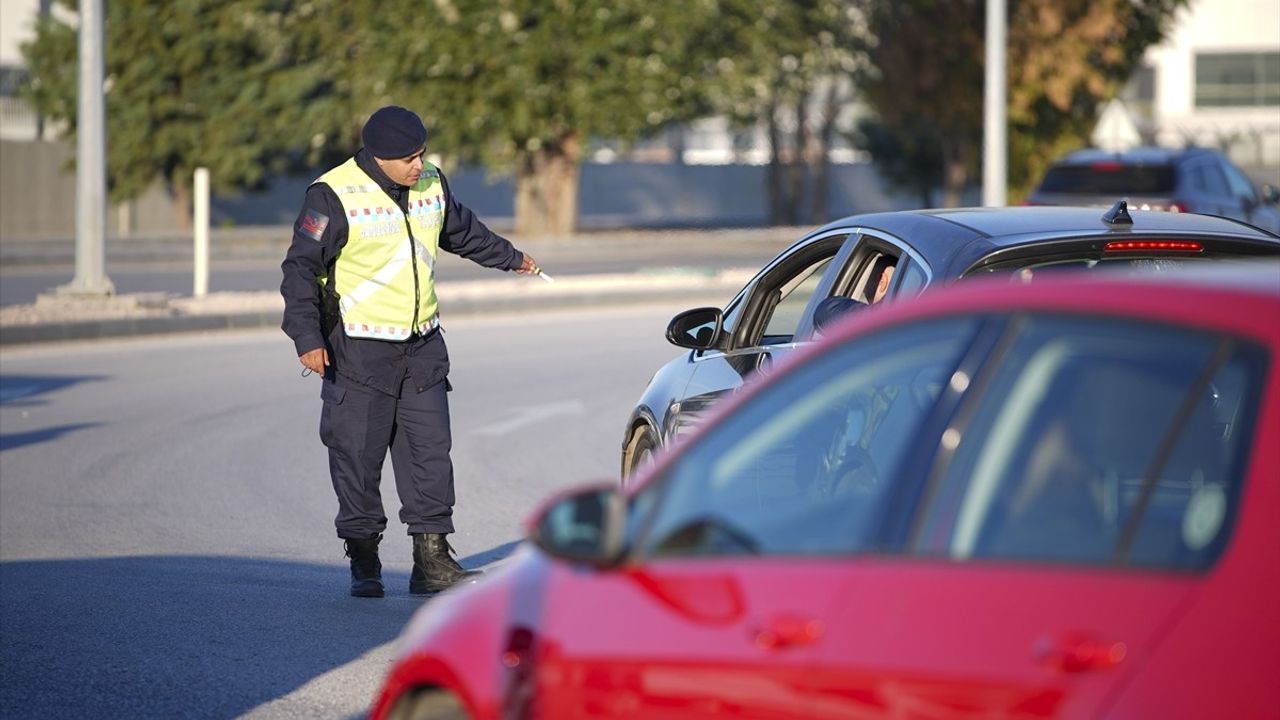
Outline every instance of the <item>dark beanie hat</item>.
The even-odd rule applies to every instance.
[[[399,106],[385,106],[374,112],[364,126],[362,132],[362,138],[365,148],[375,157],[383,159],[399,159],[413,154],[426,144],[427,132],[421,120],[414,112]]]

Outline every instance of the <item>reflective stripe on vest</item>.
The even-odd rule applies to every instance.
[[[343,325],[348,336],[400,341],[408,339],[413,332],[424,333],[438,325],[438,306],[434,283],[434,267],[444,216],[443,188],[436,168],[426,164],[418,182],[409,189],[407,214],[401,211],[392,200],[352,159],[325,174],[316,181],[328,184],[341,202],[349,226],[347,243],[339,254],[334,271],[335,289],[341,299],[340,306]],[[415,274],[418,303],[415,309]]]

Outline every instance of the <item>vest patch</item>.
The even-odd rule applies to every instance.
[[[312,209],[309,209],[301,220],[299,227],[299,232],[315,241],[319,242],[329,222],[329,216]]]

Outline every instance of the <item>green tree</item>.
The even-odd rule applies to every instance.
[[[1187,0],[1010,0],[1007,32],[1009,179],[1014,199],[1026,193],[1050,162],[1065,150],[1087,144],[1099,107],[1116,93],[1137,66],[1145,50],[1162,39],[1174,12]],[[978,175],[981,156],[985,6],[980,0],[862,0],[867,25],[875,40],[869,71],[861,75],[858,84],[883,127],[906,133],[917,132],[921,124],[912,118],[925,117],[936,129],[941,158],[945,205],[958,205],[963,189]]]
[[[867,71],[859,76],[859,86],[865,101],[875,112],[881,127],[903,133],[897,142],[904,146],[922,143],[917,133],[926,126],[933,126],[943,182],[944,205],[956,206],[981,157],[984,3],[980,0],[867,0],[864,9],[867,26],[873,38]],[[873,158],[887,176],[894,177],[895,169],[873,154]]]
[[[921,207],[932,206],[932,191],[942,185],[942,159],[937,128],[922,115],[906,118],[905,124],[891,127],[874,118],[864,118],[859,121],[856,133],[852,136],[855,144],[869,152],[881,176],[892,186],[916,194]]]
[[[670,122],[694,116],[702,106],[697,88],[707,63],[702,37],[716,22],[717,1],[655,2],[646,0],[411,0],[384,3],[362,30],[370,39],[362,63],[378,82],[363,89],[369,107],[392,102],[412,107],[424,116],[434,150],[515,174],[517,232],[532,235],[572,233],[576,223],[579,168],[585,143],[593,137],[630,141],[655,132]]]
[[[210,167],[214,188],[221,191],[256,187],[272,174],[303,165],[316,156],[315,133],[297,132],[308,105],[329,93],[327,82],[300,53],[308,50],[289,26],[297,19],[295,4],[268,0],[180,0],[160,4],[143,0],[114,0],[106,4],[106,40],[107,161],[109,194],[114,201],[134,197],[160,178],[177,197],[181,223],[188,221],[188,187],[195,167]],[[77,30],[53,14],[37,24],[35,39],[21,48],[33,77],[28,95],[38,110],[75,133],[77,105]],[[63,2],[74,15],[75,2]]]
[[[1013,198],[1023,197],[1034,187],[1052,161],[1064,152],[1088,145],[1101,105],[1116,96],[1138,66],[1146,50],[1164,39],[1176,10],[1186,5],[1188,0],[1018,0],[1010,6],[1008,119],[1010,143],[1008,177]]]
[[[716,75],[704,88],[715,110],[730,117],[738,127],[763,126],[768,134],[770,153],[766,182],[773,224],[821,223],[827,220],[828,157],[839,113],[853,98],[852,74],[865,57],[865,35],[859,25],[856,5],[849,0],[738,0],[723,3],[715,31],[706,37],[707,45],[715,50]]]

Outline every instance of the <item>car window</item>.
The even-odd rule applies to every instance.
[[[1225,176],[1215,162],[1201,162],[1192,167],[1191,172],[1194,179],[1193,185],[1200,191],[1216,196],[1229,196],[1230,194]]]
[[[744,296],[740,295],[725,308],[721,322],[722,333],[731,336],[734,332],[742,313],[742,309],[746,304]]]
[[[832,258],[838,253],[847,234],[835,232],[808,242],[800,242],[790,248],[763,269],[730,302],[724,309],[721,322],[722,336],[736,338],[734,345],[741,347],[755,344],[757,339],[756,333],[763,331],[774,307],[768,301],[770,292],[780,287],[792,289],[798,275],[802,275],[825,258]],[[815,284],[821,280],[822,272],[818,271],[813,281]]]
[[[912,297],[921,292],[927,282],[927,275],[921,266],[915,262],[908,262],[906,268],[901,271],[902,278],[895,292],[895,296],[906,298]]]
[[[1116,320],[1048,315],[1030,317],[1015,338],[1000,367],[973,405],[971,419],[952,432],[953,457],[935,488],[917,542],[922,553],[959,559],[998,559],[1186,569],[1206,567],[1216,556],[1229,533],[1251,426],[1252,401],[1260,392],[1259,350],[1204,333]]]
[[[642,555],[819,554],[847,553],[863,547],[876,527],[878,502],[885,497],[914,432],[930,410],[980,321],[969,318],[927,322],[895,328],[835,348],[767,388],[698,439],[663,474],[641,490],[636,507],[654,509],[636,546]]]
[[[1049,168],[1038,190],[1047,193],[1056,193],[1123,196],[1131,195],[1170,194],[1175,188],[1175,174],[1173,168],[1167,165],[1124,165],[1118,162],[1101,162],[1089,165],[1062,165]]]
[[[1228,163],[1221,163],[1221,168],[1226,177],[1231,193],[1234,197],[1255,201],[1257,200],[1257,195],[1252,183],[1241,171]]]
[[[1191,266],[1211,264],[1221,266],[1236,266],[1247,267],[1257,262],[1256,257],[1218,249],[1210,242],[1205,242],[1205,252],[1193,255],[1158,255],[1146,256],[1121,254],[1099,258],[1093,249],[1081,249],[1088,256],[1073,258],[1064,253],[1049,260],[1034,258],[1023,258],[980,267],[972,275],[1007,275],[1011,282],[1028,283],[1059,276],[1065,273],[1077,273],[1097,270],[1110,274],[1145,275],[1180,271]],[[1260,254],[1267,254],[1269,247]]]
[[[807,305],[835,254],[823,258],[804,268],[776,290],[779,294],[779,300],[773,309],[763,333],[765,338],[786,342],[794,336]]]

